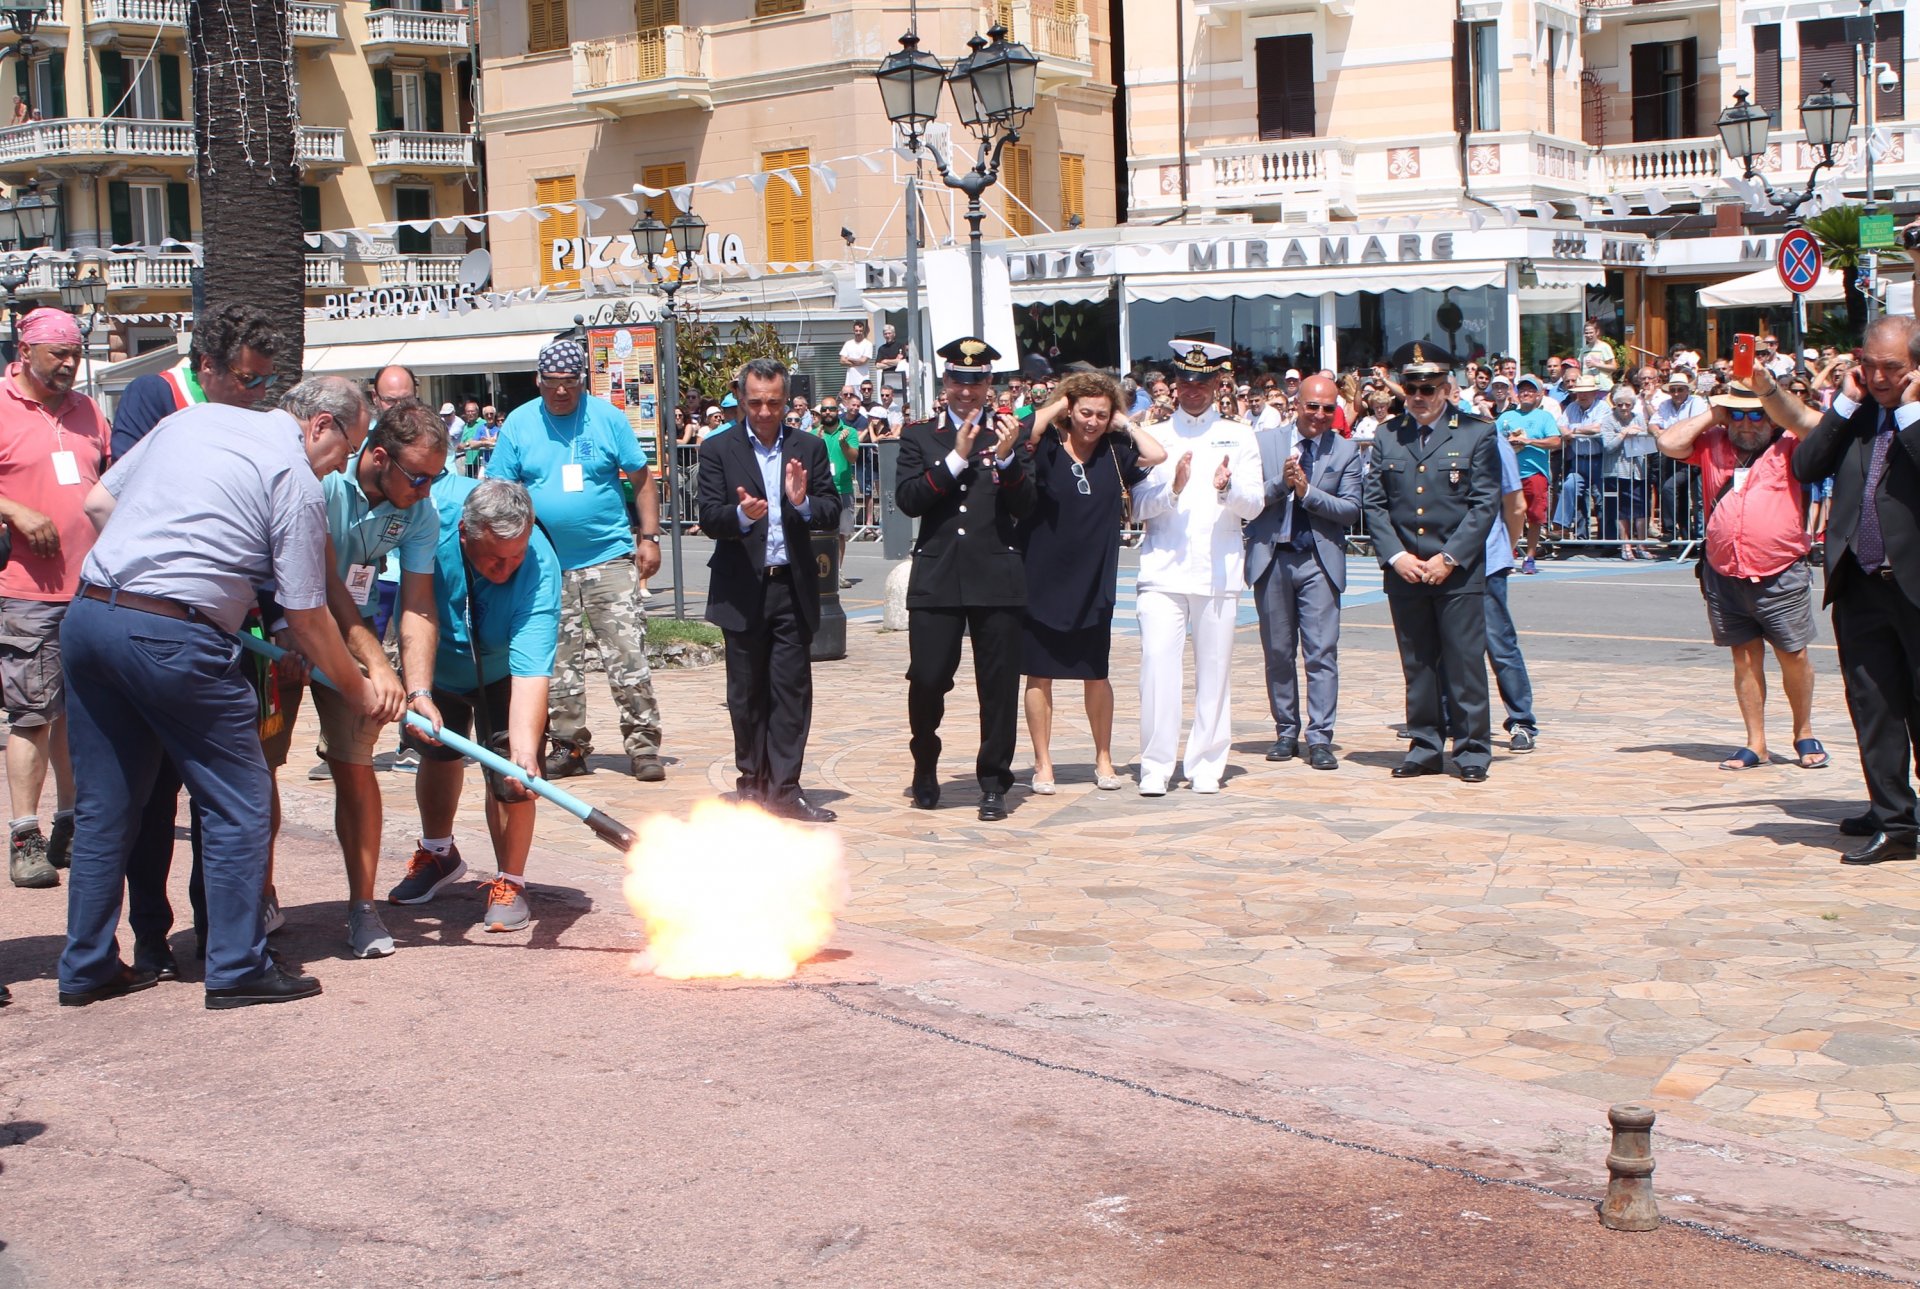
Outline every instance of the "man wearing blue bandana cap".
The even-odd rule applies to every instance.
[[[561,631],[549,704],[552,751],[544,762],[545,777],[553,780],[587,773],[593,737],[586,720],[583,617],[594,635],[616,703],[624,745],[635,778],[649,782],[663,780],[660,718],[645,654],[645,620],[639,584],[659,570],[659,508],[645,453],[623,411],[584,390],[588,357],[581,341],[563,337],[544,347],[538,361],[538,398],[516,409],[503,424],[487,475],[525,484],[563,567]],[[640,526],[637,545],[621,484],[623,471],[633,487]]]

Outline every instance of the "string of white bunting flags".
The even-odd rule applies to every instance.
[[[882,148],[863,153],[839,156],[801,166],[766,170],[660,188],[634,183],[630,192],[497,209],[478,213],[428,219],[382,221],[358,227],[324,230],[305,234],[306,244],[320,250],[325,243],[343,251],[351,240],[364,247],[376,238],[390,237],[402,227],[422,234],[436,229],[449,235],[461,231],[483,233],[490,219],[509,224],[526,217],[538,223],[577,211],[592,222],[616,206],[630,218],[639,215],[642,201],[667,195],[677,210],[686,211],[695,192],[713,191],[731,195],[745,185],[762,194],[770,181],[782,181],[798,196],[802,191],[800,171],[808,172],[829,194],[835,191],[844,167],[854,163],[877,175],[891,149]]]

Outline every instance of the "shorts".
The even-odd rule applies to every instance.
[[[1700,581],[1714,643],[1722,647],[1738,646],[1762,638],[1787,654],[1805,649],[1816,638],[1810,564],[1804,559],[1775,574],[1757,581],[1721,575],[1703,560],[1700,569]]]
[[[1534,474],[1523,477],[1521,482],[1526,504],[1525,522],[1530,525],[1543,525],[1548,521],[1550,482],[1545,474]]]
[[[503,757],[507,755],[511,691],[511,677],[488,684],[479,694],[457,692],[435,686],[432,691],[433,702],[440,712],[443,730],[462,737],[472,737]],[[464,754],[449,747],[427,743],[410,725],[403,725],[400,740],[403,746],[417,751],[423,759],[446,763],[458,763],[467,759]],[[488,769],[485,773],[489,790],[499,800],[516,800],[505,795],[506,778]],[[489,738],[483,740],[474,735],[476,696],[485,704],[486,729],[492,732]],[[536,756],[543,761],[547,750],[544,731]]]
[[[22,729],[48,725],[64,716],[64,684],[60,638],[61,623],[68,609],[68,602],[4,598],[0,600],[0,692],[9,724]]]
[[[1642,479],[1621,477],[1612,480],[1617,519],[1627,521],[1645,520],[1649,512],[1648,491],[1645,483]]]
[[[278,728],[271,733],[262,732],[261,743],[266,762],[270,770],[277,770],[285,765],[289,754],[304,687],[300,685],[287,685],[278,687],[278,708],[281,719]]]
[[[857,509],[855,494],[843,491],[839,496],[841,507],[838,522],[838,533],[843,538],[851,538],[856,531]]]
[[[337,691],[316,684],[313,688],[314,707],[320,723],[319,754],[325,759],[351,765],[371,765],[375,747],[384,724],[360,714]]]

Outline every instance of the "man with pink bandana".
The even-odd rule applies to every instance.
[[[97,404],[73,388],[84,347],[75,319],[58,308],[38,308],[18,325],[20,360],[9,365],[0,388],[0,515],[11,538],[11,557],[0,573],[0,690],[11,729],[6,754],[10,801],[9,876],[16,887],[57,887],[72,845],[74,787],[68,754],[59,627],[77,590],[80,569],[96,535],[84,509],[85,500],[104,469],[111,431]],[[55,781],[55,809],[48,837],[40,830],[39,805],[49,768]]]

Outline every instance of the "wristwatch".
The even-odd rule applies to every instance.
[[[420,698],[426,698],[431,699],[432,693],[431,689],[416,689],[408,692],[405,696],[405,702],[410,703]]]
[[[660,539],[658,534],[636,534],[637,540],[651,542],[658,545]]]

